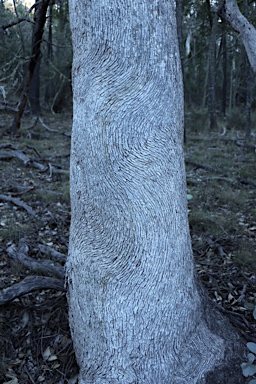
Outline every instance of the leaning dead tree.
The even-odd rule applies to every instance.
[[[235,31],[239,33],[246,51],[250,64],[254,72],[256,72],[256,29],[247,19],[241,12],[237,4],[236,0],[224,0],[222,6],[219,8],[218,13],[219,16],[227,21]]]
[[[28,95],[33,75],[36,67],[40,60],[41,52],[41,45],[46,19],[47,11],[50,1],[51,0],[42,0],[36,4],[35,9],[34,20],[35,24],[34,25],[32,36],[32,47],[31,56],[29,62],[28,69],[24,84],[24,88],[21,97],[18,107],[18,110],[15,116],[12,124],[10,130],[12,134],[16,133],[20,126],[22,116],[27,103]]]

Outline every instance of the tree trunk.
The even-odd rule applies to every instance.
[[[246,104],[245,108],[246,118],[246,131],[245,136],[246,134],[246,140],[248,141],[250,140],[251,132],[251,125],[252,121],[251,116],[252,94],[253,88],[253,81],[254,77],[252,75],[252,71],[248,58],[246,60]],[[249,7],[248,0],[244,1],[244,13],[246,18],[248,18],[249,14]]]
[[[209,126],[211,132],[216,128],[217,123],[216,114],[216,84],[216,39],[217,19],[217,15],[212,13],[211,7],[210,0],[207,0],[208,8],[209,18],[211,29],[210,39],[209,46],[209,66],[208,71],[209,69],[208,80],[208,108],[210,124]]]
[[[28,67],[28,69],[24,84],[24,88],[21,97],[18,107],[18,110],[15,116],[12,124],[10,130],[14,135],[20,127],[21,121],[22,116],[26,106],[30,87],[32,78],[37,64],[40,60],[41,51],[40,49],[46,20],[46,16],[47,10],[50,0],[41,0],[36,7],[35,14],[34,18],[35,24],[33,28],[32,39],[32,44],[31,55]]]
[[[231,25],[234,30],[240,34],[242,40],[247,53],[248,59],[254,72],[256,72],[256,30],[252,24],[244,17],[240,11],[238,6],[236,0],[224,0],[222,7],[218,11],[219,16],[223,18]]]
[[[209,309],[209,304],[195,277],[187,213],[185,172],[183,154],[183,99],[182,78],[175,17],[175,0],[145,0],[135,1],[99,0],[90,2],[70,1],[70,16],[74,51],[73,72],[74,112],[71,154],[71,205],[72,213],[69,255],[67,265],[68,296],[71,328],[77,360],[80,367],[79,384],[156,384],[243,383],[239,365],[243,355],[243,347],[231,327],[216,310]]]
[[[40,100],[40,58],[39,58],[36,64],[30,84],[29,89],[29,102],[31,114],[35,116],[39,116],[41,111]]]
[[[222,103],[221,106],[222,114],[225,118],[226,114],[227,98],[227,84],[228,80],[227,73],[227,37],[225,32],[224,31],[222,38],[222,90],[221,95],[222,95],[221,99]]]
[[[18,27],[20,38],[22,49],[23,54],[25,55],[26,50],[25,47],[24,39],[22,31],[20,24],[19,22]],[[13,0],[13,5],[16,17],[17,17],[17,21],[19,19],[19,15],[16,4],[16,0]]]
[[[47,51],[46,62],[46,70],[49,75],[50,73],[50,62],[52,61],[53,57],[53,42],[52,29],[53,9],[53,1],[50,1],[49,6],[48,27]],[[53,79],[52,76],[47,75],[50,77],[47,82],[46,84],[44,101],[45,101],[48,106],[53,93],[53,87],[52,83]]]

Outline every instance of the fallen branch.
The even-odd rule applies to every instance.
[[[39,188],[35,186],[28,187],[28,186],[17,185],[15,186],[11,186],[8,190],[8,192],[12,192],[11,193],[16,195],[20,195],[36,191],[42,194],[48,194],[56,196],[60,196],[61,194],[62,193],[46,189]]]
[[[49,128],[43,121],[41,117],[39,117],[38,120],[41,124],[43,127],[44,128],[49,132],[53,133],[57,133],[61,134],[63,133],[59,131],[54,129]]]
[[[192,161],[186,159],[185,162],[186,164],[191,165],[197,168],[200,168],[215,172],[216,172],[216,169],[213,168],[209,166],[199,163]]]
[[[236,185],[237,183],[237,182],[231,179],[226,177],[216,176],[214,177],[208,177],[208,180],[218,180],[227,182],[233,185]]]
[[[38,247],[41,253],[46,254],[44,255],[49,255],[50,257],[56,261],[65,263],[67,258],[65,254],[59,252],[49,246],[41,244],[39,244]]]
[[[9,144],[6,143],[2,143],[4,144],[0,144],[0,149],[4,148],[13,149],[15,150],[16,148],[12,146],[12,145],[8,143]]]
[[[30,161],[30,160],[27,155],[25,155],[22,151],[16,150],[7,150],[9,151],[4,151],[0,152],[0,159],[8,159],[14,157],[15,157],[21,160],[26,166]]]
[[[234,142],[237,146],[250,148],[255,150],[256,149],[256,145],[250,144],[246,141],[246,137],[242,138],[244,137],[239,138],[238,136],[237,138],[231,137],[227,137],[220,135],[222,136],[207,137],[193,136],[189,136],[187,139],[187,141],[191,140],[196,141],[208,141],[212,142],[217,141]]]
[[[232,141],[230,142],[235,142],[239,139],[238,138],[232,137],[226,137],[221,134],[220,136],[205,137],[197,136],[190,136],[187,138],[188,140],[201,141],[209,141],[213,142],[218,140],[223,141],[228,141],[226,142]]]
[[[7,24],[0,26],[0,31],[2,32],[9,28],[18,24],[24,21],[31,22],[29,23],[33,23],[33,21],[32,21],[27,17],[22,17]]]
[[[0,291],[0,305],[6,304],[14,299],[26,294],[37,290],[48,289],[52,289],[61,291],[66,292],[66,290],[64,287],[64,280],[49,277],[39,276],[29,276],[25,278],[20,282],[15,284]]]
[[[0,200],[6,201],[23,208],[24,209],[32,216],[34,217],[36,216],[36,212],[29,206],[25,203],[19,199],[17,198],[13,198],[13,197],[1,194],[0,195]]]
[[[185,162],[186,164],[191,165],[197,168],[201,168],[207,170],[217,173],[219,171],[209,166],[186,159]],[[256,181],[239,177],[236,177],[237,182],[239,182],[243,184],[250,185],[256,187]],[[232,184],[235,184],[236,182],[229,178],[225,177],[211,177],[211,179],[223,180]]]
[[[42,260],[38,261],[27,255],[29,249],[27,245],[25,244],[24,239],[20,239],[18,250],[14,245],[13,245],[6,249],[9,256],[14,260],[20,262],[24,266],[30,270],[42,273],[46,275],[52,275],[60,279],[64,279],[64,268],[58,265],[54,265],[52,261],[46,260]]]
[[[256,182],[252,180],[239,177],[237,177],[237,180],[242,183],[244,184],[251,185],[255,186],[256,188]]]
[[[246,141],[237,140],[236,143],[236,145],[240,147],[244,147],[248,149],[249,148],[253,150],[255,150],[256,148],[256,146],[252,144],[250,144],[245,140]]]
[[[13,157],[17,158],[22,161],[25,165],[31,164],[34,168],[39,169],[40,172],[45,172],[49,170],[50,172],[50,177],[54,174],[62,174],[69,175],[69,171],[67,170],[60,169],[53,166],[49,163],[46,165],[44,165],[35,161],[30,159],[23,151],[17,150],[10,150],[6,151],[1,151],[0,154],[0,159],[4,160],[9,159]]]
[[[2,110],[4,110],[12,112],[17,112],[18,109],[14,107],[12,107],[8,105],[5,103],[1,102],[0,105],[0,110],[4,111]],[[1,26],[0,28],[0,34],[1,32]]]
[[[1,151],[0,154],[0,159],[5,160],[3,159],[17,158],[22,161],[24,165],[28,165],[30,163],[36,168],[40,170],[40,171],[44,171],[48,169],[48,167],[36,162],[31,160],[24,152],[19,150],[11,149],[12,150],[5,151]]]
[[[41,117],[39,117],[38,120],[40,122],[43,127],[44,128],[49,132],[53,133],[57,133],[65,136],[71,136],[71,133],[69,133],[61,132],[61,131],[50,128],[44,123]]]

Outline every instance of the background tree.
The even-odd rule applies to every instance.
[[[10,127],[11,132],[15,134],[18,129],[19,129],[21,120],[27,101],[29,92],[31,92],[31,82],[33,86],[33,98],[31,95],[30,99],[33,105],[33,112],[37,113],[39,108],[38,104],[39,98],[38,92],[39,70],[39,64],[41,52],[40,48],[41,46],[45,23],[46,21],[46,16],[49,3],[50,0],[43,0],[34,8],[36,8],[34,21],[35,23],[32,36],[32,47],[31,54],[25,79],[24,83],[24,87],[18,107],[18,110],[14,118],[11,128]],[[32,83],[33,76],[36,71],[37,67],[37,77],[34,77],[34,82]]]
[[[13,109],[18,99],[23,100],[29,98],[29,109],[33,114],[38,115],[41,109],[50,109],[54,113],[59,112],[65,108],[71,109],[72,104],[70,74],[72,57],[72,53],[68,17],[67,0],[54,3],[50,3],[46,16],[48,33],[40,41],[40,52],[39,56],[40,66],[40,73],[39,70],[39,65],[35,66],[35,70],[34,74],[29,81],[29,85],[25,90],[23,85],[27,83],[28,77],[28,69],[34,61],[35,55],[30,52],[36,49],[35,36],[36,25],[30,15],[36,8],[35,17],[36,23],[38,19],[39,6],[32,6],[29,11],[22,3],[15,3],[15,9],[4,8],[4,12],[0,16],[0,25],[2,29],[0,52],[0,84],[5,90],[6,97],[3,107]],[[33,37],[32,42],[33,49],[31,47],[31,32]],[[26,105],[20,101],[20,107]]]
[[[247,20],[245,16],[243,16],[237,4],[236,0],[225,0],[222,6],[219,10],[219,15],[227,20],[235,31],[237,31],[240,35],[246,50],[249,61],[255,73],[256,71],[256,31],[253,25]]]
[[[46,72],[49,74],[50,65],[53,59],[53,35],[52,31],[53,15],[53,1],[51,1],[49,5],[48,26],[47,50],[46,57]],[[51,98],[53,86],[52,85],[52,77],[50,77],[47,82],[46,84],[45,93],[45,98],[44,96],[45,103],[49,103]]]
[[[211,7],[210,0],[207,0],[209,21],[211,29],[209,44],[209,49],[208,72],[208,105],[210,120],[210,129],[211,131],[215,129],[217,123],[216,118],[216,107],[215,103],[216,95],[216,84],[215,86],[216,80],[216,41],[217,19],[217,14],[213,13]]]
[[[223,125],[228,129],[235,130],[243,125],[246,133],[246,122],[248,114],[246,104],[246,83],[247,71],[245,67],[244,50],[242,41],[240,37],[228,23],[221,22],[221,18],[218,17],[215,34],[215,39],[213,39],[212,30],[209,21],[209,6],[216,8],[216,2],[206,0],[203,2],[195,0],[184,1],[183,30],[183,45],[186,49],[186,54],[184,58],[184,66],[186,121],[186,125],[203,133],[205,127],[210,125],[211,116],[214,112],[217,124]],[[253,83],[251,81],[251,124],[254,124],[256,116],[254,111],[255,97],[255,91]],[[248,3],[248,20],[252,23],[256,22],[255,17],[255,1]],[[208,91],[213,88],[211,85],[211,77],[215,72],[215,92]],[[216,52],[212,57],[211,62],[215,61],[214,66],[210,66],[209,57],[209,48],[212,47],[211,52]],[[209,103],[213,96],[215,99],[215,107],[208,109]],[[244,1],[239,3],[242,11],[245,5]],[[223,119],[224,104],[225,106],[225,118]]]
[[[253,126],[256,120],[255,107],[255,91],[253,81],[246,80],[248,71],[245,67],[244,50],[242,42],[237,33],[226,23],[221,22],[221,18],[217,19],[215,37],[213,38],[209,15],[209,6],[213,9],[214,1],[183,0],[177,2],[177,16],[180,46],[180,50],[183,54],[186,118],[186,125],[203,133],[205,128],[209,127],[212,115],[218,126],[224,125],[227,129],[235,129],[244,126],[245,132],[250,132],[245,126]],[[47,19],[47,32],[44,36],[41,47],[40,72],[40,87],[37,87],[37,94],[40,94],[39,101],[42,112],[51,110],[52,113],[58,113],[72,106],[70,74],[72,55],[68,16],[68,0],[59,0],[50,4]],[[7,33],[1,35],[0,58],[0,84],[5,87],[6,99],[7,104],[12,108],[20,97],[23,88],[25,71],[27,67],[31,49],[31,23],[22,22],[3,30]],[[1,14],[2,20],[0,25],[6,25],[8,21],[16,23],[15,11],[8,10],[3,3],[4,10]],[[28,19],[28,11],[22,2],[15,0],[16,14],[21,19]],[[248,2],[248,19],[251,23],[255,23],[255,2]],[[242,12],[244,9],[245,2],[239,2]],[[212,88],[212,78],[216,80]],[[25,52],[21,46],[25,45]],[[225,107],[225,120],[223,117]]]
[[[183,101],[182,78],[175,18],[175,0],[167,2],[160,0],[136,2],[129,0],[121,4],[115,0],[101,0],[97,2],[70,2],[70,16],[74,50],[73,73],[74,111],[71,157],[71,202],[72,212],[69,256],[67,264],[69,291],[70,322],[78,362],[80,366],[80,383],[195,383],[242,383],[239,362],[243,356],[243,347],[230,326],[210,304],[195,277],[188,225],[183,147]]]
[[[252,94],[254,85],[253,84],[253,80],[251,74],[251,67],[255,73],[256,71],[256,31],[253,25],[248,21],[249,11],[249,5],[247,0],[244,3],[244,14],[243,16],[235,0],[228,0],[224,1],[222,7],[219,9],[218,14],[227,21],[229,22],[233,29],[239,33],[241,37],[243,43],[249,60],[245,60],[246,66],[245,70],[246,76],[246,87],[245,85],[246,92],[245,101],[246,123],[246,134],[247,140],[250,136],[251,132],[251,114]]]
[[[68,1],[64,0],[65,1],[56,1],[53,11],[52,17],[54,21],[53,36],[53,46],[52,59],[50,62],[50,71],[51,95],[47,105],[49,105],[53,113],[60,112],[64,109],[72,107],[71,77],[72,50],[71,39],[69,24]],[[49,81],[48,73],[46,71],[44,77]]]

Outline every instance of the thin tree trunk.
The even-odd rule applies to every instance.
[[[249,62],[247,58],[246,63],[246,105],[245,109],[246,115],[246,139],[249,140],[251,135],[251,113],[252,95],[253,79],[251,67]]]
[[[211,27],[211,31],[209,47],[209,65],[208,88],[208,108],[210,120],[210,131],[213,131],[216,127],[217,123],[216,116],[216,97],[215,92],[216,92],[215,88],[216,78],[216,39],[217,19],[217,15],[211,12],[211,6],[209,0],[207,1],[209,8],[209,18]]]
[[[227,72],[227,50],[226,37],[227,39],[226,33],[224,33],[222,39],[222,76],[223,74],[222,83],[222,113],[224,117],[226,116],[227,96],[227,83],[228,79]]]
[[[233,92],[233,65],[234,59],[232,54],[230,68],[230,75],[229,92],[229,113],[231,113],[234,104],[233,99],[234,99]]]
[[[33,74],[30,84],[29,89],[29,102],[31,114],[35,116],[39,116],[41,111],[40,102],[40,62],[41,62],[40,58],[39,58],[36,64]]]
[[[235,50],[240,51],[241,53],[236,59],[234,55],[233,58],[233,67],[232,69],[233,73],[232,92],[233,98],[232,96],[232,101],[233,107],[239,105],[240,107],[240,101],[238,102],[239,87],[240,87],[241,82],[241,78],[244,74],[241,71],[242,65],[245,59],[245,51],[242,46],[240,41],[237,39],[236,41]]]
[[[46,68],[48,73],[49,73],[50,63],[52,61],[53,57],[52,38],[52,13],[53,3],[51,0],[49,6],[48,26],[48,32],[47,49]],[[47,82],[45,92],[45,101],[48,105],[50,100],[50,99],[52,96],[52,79],[51,79]]]
[[[23,54],[25,53],[25,45],[23,36],[20,24],[18,24],[18,28],[20,33],[20,37],[21,43]],[[16,0],[13,0],[13,4],[15,12],[17,19],[19,19],[19,16],[16,4]]]
[[[251,114],[252,94],[252,85],[253,79],[251,71],[251,67],[248,59],[247,57],[246,64],[246,105],[245,109],[246,115],[246,138],[247,142],[250,138],[251,134]],[[248,18],[249,14],[249,9],[248,0],[244,0],[244,13],[246,18]]]
[[[22,93],[18,108],[18,111],[15,116],[12,124],[10,128],[11,133],[15,134],[20,127],[22,115],[26,106],[30,87],[32,77],[35,70],[36,65],[40,59],[41,50],[40,50],[46,19],[47,10],[50,0],[41,0],[37,6],[36,13],[35,21],[35,25],[33,29],[32,48],[30,60],[29,62],[27,75],[25,79],[23,92]]]

